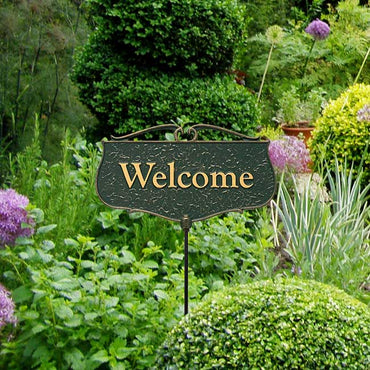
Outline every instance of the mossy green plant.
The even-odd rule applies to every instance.
[[[199,305],[172,330],[157,354],[157,368],[166,369],[206,369],[223,368],[252,369],[256,368],[273,369],[317,369],[321,368],[330,369],[338,368],[359,369],[368,369],[370,364],[370,313],[367,306],[338,289],[315,281],[302,280],[298,278],[262,281],[240,286],[235,286],[210,296]]]
[[[312,135],[312,140],[309,144],[311,149],[311,155],[316,168],[318,168],[324,160],[333,170],[335,167],[335,157],[340,164],[349,163],[353,162],[355,169],[361,164],[364,169],[364,173],[363,180],[365,184],[369,182],[370,178],[370,120],[368,116],[363,117],[359,114],[365,107],[370,105],[370,85],[362,84],[356,84],[351,87],[341,94],[339,98],[330,102],[324,110],[322,115],[315,123],[315,128]]]

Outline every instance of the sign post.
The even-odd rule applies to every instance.
[[[112,140],[103,142],[103,156],[99,166],[96,182],[97,192],[102,202],[113,208],[126,209],[131,212],[139,211],[148,213],[170,220],[179,222],[184,232],[184,313],[188,314],[188,234],[193,222],[202,220],[227,212],[258,208],[267,204],[273,196],[275,189],[275,176],[268,154],[269,141],[249,137],[233,131],[210,125],[195,125],[189,128],[186,133],[177,125],[171,124],[154,127],[121,137],[112,137]],[[197,141],[199,131],[204,129],[221,131],[229,135],[233,135],[239,139],[235,141]],[[156,130],[169,130],[174,132],[175,141],[137,141],[137,136]],[[189,136],[188,140],[182,140],[179,136]]]

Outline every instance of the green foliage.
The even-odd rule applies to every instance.
[[[364,168],[363,180],[365,184],[369,182],[370,178],[370,150],[369,146],[370,138],[370,121],[369,117],[362,118],[358,116],[358,112],[366,106],[370,106],[370,85],[360,84],[351,87],[347,90],[337,99],[330,102],[323,112],[322,116],[316,121],[310,145],[313,160],[317,168],[324,159],[326,161],[329,168],[334,169],[336,158],[340,164],[344,164],[345,162],[354,164],[354,172],[355,174],[360,166]]]
[[[158,353],[156,367],[162,369],[192,369],[235,368],[239,369],[260,368],[312,369],[317,368],[335,369],[344,367],[351,369],[368,369],[370,354],[369,334],[370,322],[370,314],[368,308],[362,303],[335,288],[314,281],[288,280],[265,281],[229,288],[211,295],[178,324],[170,333]]]
[[[2,344],[0,367],[23,368],[23,364],[44,369],[95,369],[106,365],[113,369],[133,368],[140,369],[147,368],[153,362],[156,348],[163,339],[165,334],[175,323],[182,313],[181,300],[182,294],[181,259],[174,259],[169,255],[164,257],[160,264],[155,261],[156,254],[163,254],[160,247],[150,243],[143,249],[140,260],[125,246],[114,248],[107,245],[103,247],[89,237],[79,236],[75,239],[67,238],[64,243],[70,253],[59,257],[55,252],[56,245],[48,239],[39,244],[22,246],[0,251],[1,259],[11,268],[3,273],[8,283],[17,287],[12,294],[17,305],[18,329],[13,341]],[[190,275],[193,296],[197,298],[203,283]]]
[[[187,122],[210,124],[217,125],[240,131],[253,133],[259,122],[258,112],[255,98],[242,86],[235,83],[232,76],[226,75],[219,75],[189,78],[179,74],[170,74],[129,66],[121,56],[116,58],[103,46],[96,43],[86,47],[85,51],[81,54],[75,70],[76,80],[80,89],[81,98],[98,118],[100,123],[95,136],[102,137],[114,132],[121,134],[133,132],[148,127],[176,122],[180,119]]]
[[[60,142],[66,126],[75,131],[83,125],[88,126],[92,124],[92,118],[86,114],[86,109],[78,102],[76,88],[71,83],[69,76],[72,66],[75,47],[86,40],[86,23],[81,16],[83,2],[79,1],[60,0],[14,1],[5,0],[1,2],[0,18],[0,145],[10,144],[8,149],[15,151],[23,148],[30,143],[29,138],[33,130],[33,116],[38,113],[40,120],[40,137],[45,158],[56,160],[58,152],[56,143]]]
[[[66,237],[72,237],[82,232],[90,231],[99,209],[99,203],[95,188],[95,181],[96,171],[101,155],[100,150],[79,137],[72,139],[67,132],[65,139],[62,143],[62,160],[52,165],[41,159],[41,151],[39,139],[38,123],[36,119],[34,137],[32,143],[15,156],[11,157],[10,172],[7,181],[12,187],[21,193],[27,195],[32,203],[43,210],[45,214],[45,223],[58,225],[51,236],[57,245]]]
[[[330,36],[325,40],[316,42],[311,54],[312,37],[304,32],[306,23],[302,21],[295,22],[291,21],[285,25],[285,37],[272,54],[261,102],[265,105],[263,121],[270,123],[274,116],[274,112],[278,109],[278,100],[284,91],[289,91],[292,86],[296,86],[303,95],[311,91],[320,88],[327,93],[326,99],[335,98],[355,80],[368,49],[368,29],[370,25],[370,10],[368,6],[360,6],[356,0],[340,1],[337,8],[329,7],[329,12],[318,17],[330,24]],[[249,77],[246,81],[247,86],[257,91],[262,78],[270,46],[265,36],[258,34],[247,40],[244,52],[239,53],[237,68],[245,71]],[[367,63],[362,72],[360,82],[369,83],[369,64]],[[308,61],[303,79],[302,74],[306,60],[309,55]]]
[[[322,89],[312,90],[308,93],[306,97],[302,98],[298,90],[294,85],[287,91],[283,92],[281,97],[278,101],[279,109],[276,115],[276,120],[281,123],[294,127],[299,121],[308,121],[310,125],[319,117],[322,107],[325,102],[324,96],[325,94]]]
[[[231,281],[245,280],[258,275],[258,278],[272,275],[277,263],[277,258],[274,253],[272,240],[273,230],[266,220],[266,215],[255,212],[245,212],[240,214],[232,213],[220,217],[216,217],[200,222],[194,223],[189,234],[189,264],[192,270],[205,281],[210,288],[224,285]]]
[[[195,72],[200,75],[226,71],[232,65],[234,52],[242,38],[244,23],[242,7],[234,0],[180,0],[173,1],[161,0],[154,2],[150,0],[131,0],[127,1],[107,0],[89,0],[90,11],[96,23],[98,33],[103,43],[107,43],[131,64],[177,70]]]
[[[264,32],[270,26],[276,24],[282,26],[284,26],[291,14],[291,7],[294,5],[295,1],[291,0],[282,0],[278,1],[272,0],[242,0],[241,3],[245,4],[246,12],[251,19],[247,25],[247,35],[250,36],[260,32]]]
[[[88,42],[76,58],[73,79],[79,88],[81,101],[95,114],[99,121],[94,137],[100,138],[108,133],[124,134],[165,123],[179,122],[217,125],[252,134],[258,124],[259,118],[254,98],[248,90],[235,83],[234,76],[226,73],[231,68],[235,49],[241,38],[243,25],[240,6],[232,0],[193,1],[142,1],[116,2],[99,0],[91,2],[91,11],[98,27],[90,37]]]
[[[323,201],[323,188],[314,184],[312,178],[302,190],[296,181],[293,185],[293,195],[289,192],[284,182],[281,181],[277,197],[277,203],[273,203],[284,226],[282,236],[285,240],[285,249],[292,261],[294,269],[305,278],[311,278],[326,283],[335,285],[353,295],[369,303],[370,295],[359,287],[367,284],[369,279],[370,253],[370,214],[366,199],[370,189],[370,183],[365,188],[361,188],[361,174],[355,180],[352,168],[347,176],[346,166],[342,171],[337,162],[334,174],[328,173],[328,179],[330,199],[327,203]],[[276,231],[279,226],[276,215],[274,224]]]

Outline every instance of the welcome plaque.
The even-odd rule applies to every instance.
[[[103,142],[103,156],[98,170],[96,186],[98,195],[105,204],[111,207],[145,212],[174,221],[182,221],[185,217],[192,221],[198,221],[226,212],[257,208],[266,205],[272,197],[275,189],[275,181],[274,172],[268,156],[268,141],[257,138],[251,138],[232,131],[209,125],[195,125],[188,129],[187,134],[192,136],[191,140],[185,141],[179,139],[179,135],[185,133],[178,125],[164,125],[138,132],[133,134]],[[198,131],[202,129],[219,130],[240,137],[238,141],[197,141]],[[158,129],[173,130],[175,141],[132,141],[139,135]]]

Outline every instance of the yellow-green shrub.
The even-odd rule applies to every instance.
[[[316,167],[319,166],[323,159],[327,162],[330,168],[335,168],[335,158],[337,157],[340,165],[346,160],[350,163],[354,163],[355,168],[359,166],[363,160],[364,176],[364,182],[370,180],[370,147],[366,147],[370,144],[370,121],[369,114],[365,117],[359,117],[358,112],[367,107],[370,111],[370,85],[362,84],[358,84],[351,87],[347,90],[337,99],[330,102],[323,112],[323,115],[316,121],[312,139],[310,145],[312,158]]]

